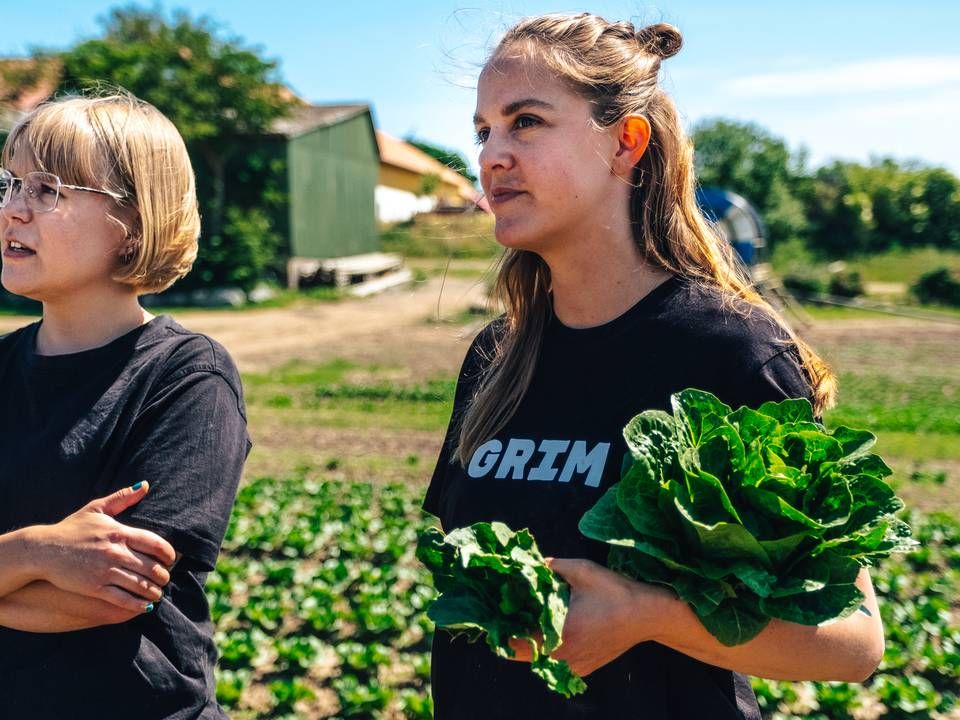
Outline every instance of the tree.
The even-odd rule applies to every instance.
[[[102,22],[103,36],[84,41],[60,55],[62,66],[60,92],[76,92],[105,84],[122,87],[157,107],[174,122],[188,144],[197,172],[205,235],[197,265],[202,269],[207,262],[230,262],[231,229],[252,227],[233,211],[227,221],[227,167],[231,160],[252,136],[260,135],[276,119],[287,114],[297,101],[281,81],[276,62],[262,58],[256,48],[245,47],[239,38],[227,36],[219,25],[205,16],[195,20],[185,11],[176,11],[169,21],[161,12],[133,6],[112,10]],[[256,218],[253,227],[261,227],[263,218],[243,207],[246,217]],[[207,268],[206,277],[221,277],[225,273]],[[249,268],[240,274],[244,279],[250,276]],[[259,254],[245,254],[247,258],[260,258]],[[197,167],[199,158],[204,167]]]
[[[478,178],[470,171],[469,166],[465,158],[459,153],[453,150],[441,147],[409,135],[405,141],[437,160],[444,165],[450,168],[471,182],[475,184]]]
[[[804,158],[802,153],[794,159],[785,143],[757,125],[714,118],[694,126],[693,133],[698,178],[701,185],[721,187],[740,194],[755,206],[763,217],[771,244],[794,237],[803,237],[808,230],[803,204],[797,196]]]

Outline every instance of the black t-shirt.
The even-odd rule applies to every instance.
[[[501,521],[516,529],[529,527],[545,556],[590,559],[605,565],[608,546],[585,538],[578,532],[578,520],[617,480],[626,448],[621,429],[634,414],[653,408],[669,410],[669,394],[691,387],[707,390],[734,407],[793,397],[810,397],[811,388],[789,336],[766,314],[737,301],[725,301],[715,287],[673,276],[621,316],[599,327],[572,330],[553,318],[546,331],[534,377],[516,414],[498,434],[479,447],[466,467],[451,460],[456,428],[487,363],[501,323],[495,322],[482,331],[469,350],[459,378],[453,417],[423,508],[439,517],[445,531],[483,521]],[[760,718],[756,700],[745,676],[708,665],[653,642],[642,643],[587,678],[588,692],[568,700],[550,691],[525,665],[496,657],[483,642],[470,643],[441,630],[436,633],[433,648],[433,692],[437,720],[528,717],[663,720]]]
[[[167,539],[182,556],[156,610],[120,624],[74,632],[42,634],[0,628],[0,716],[15,718],[226,718],[215,701],[213,628],[203,588],[207,573],[214,568],[231,511],[242,467],[250,447],[238,372],[225,350],[207,337],[188,331],[163,315],[100,348],[69,355],[41,356],[35,353],[38,322],[0,339],[0,533],[30,525],[56,523],[92,500],[145,479],[151,489],[145,498],[116,518],[124,524],[148,529]]]

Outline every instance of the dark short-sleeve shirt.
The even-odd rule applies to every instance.
[[[148,496],[116,518],[124,524],[148,529],[167,539],[182,556],[156,610],[120,624],[74,632],[43,634],[0,628],[0,716],[20,718],[225,718],[215,699],[213,629],[203,588],[207,573],[214,568],[231,511],[244,460],[250,448],[239,376],[227,351],[207,337],[190,332],[163,315],[100,348],[69,355],[41,356],[35,353],[38,322],[0,340],[0,533],[29,525],[57,523],[93,499],[146,479],[151,484]]]
[[[503,323],[496,321],[481,332],[469,350],[460,374],[452,422],[423,506],[439,518],[445,531],[483,521],[503,521],[514,529],[530,528],[545,556],[589,559],[605,565],[609,546],[585,538],[578,532],[578,520],[617,480],[626,449],[621,430],[630,418],[645,409],[669,409],[669,395],[689,387],[707,390],[734,407],[793,397],[811,397],[811,388],[790,338],[769,315],[740,301],[725,299],[718,288],[673,276],[621,316],[599,327],[572,330],[553,318],[547,328],[533,379],[516,413],[503,428],[474,452],[465,466],[452,460],[458,424],[487,365]],[[588,692],[568,700],[552,692],[522,664],[497,658],[482,642],[472,643],[438,630],[433,645],[433,690],[437,720],[539,717],[608,720],[759,719],[759,710],[747,677],[712,666],[653,642],[642,643],[586,678]]]

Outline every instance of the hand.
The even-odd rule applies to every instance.
[[[62,590],[102,600],[123,609],[138,612],[150,611],[153,603],[162,598],[162,588],[171,580],[168,568],[174,562],[175,552],[170,544],[152,532],[126,526],[116,521],[113,517],[143,499],[148,490],[148,483],[144,482],[93,501],[55,525],[28,528],[39,576]]]
[[[562,644],[550,657],[567,661],[573,671],[582,676],[586,676],[615,659],[639,642],[653,639],[664,607],[675,599],[669,590],[630,580],[592,561],[580,559],[547,559],[548,565],[570,585],[571,590],[569,608],[562,632]],[[516,654],[515,660],[530,662],[532,655],[528,640],[514,639],[510,644]]]

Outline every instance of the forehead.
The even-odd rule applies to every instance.
[[[21,136],[15,139],[11,137],[8,141],[9,146],[5,148],[0,165],[14,175],[21,176],[29,172],[35,171],[39,169],[35,156],[27,141]]]
[[[578,104],[587,105],[586,101],[579,97],[543,62],[527,52],[509,50],[494,58],[485,66],[480,75],[477,88],[477,112],[485,117],[498,115],[506,105],[519,100],[531,98],[548,102],[559,109],[567,109]]]
[[[106,176],[108,166],[103,152],[84,117],[66,111],[65,107],[55,104],[44,106],[11,132],[3,152],[4,166],[19,175],[36,170],[54,173],[66,184],[89,185]]]

